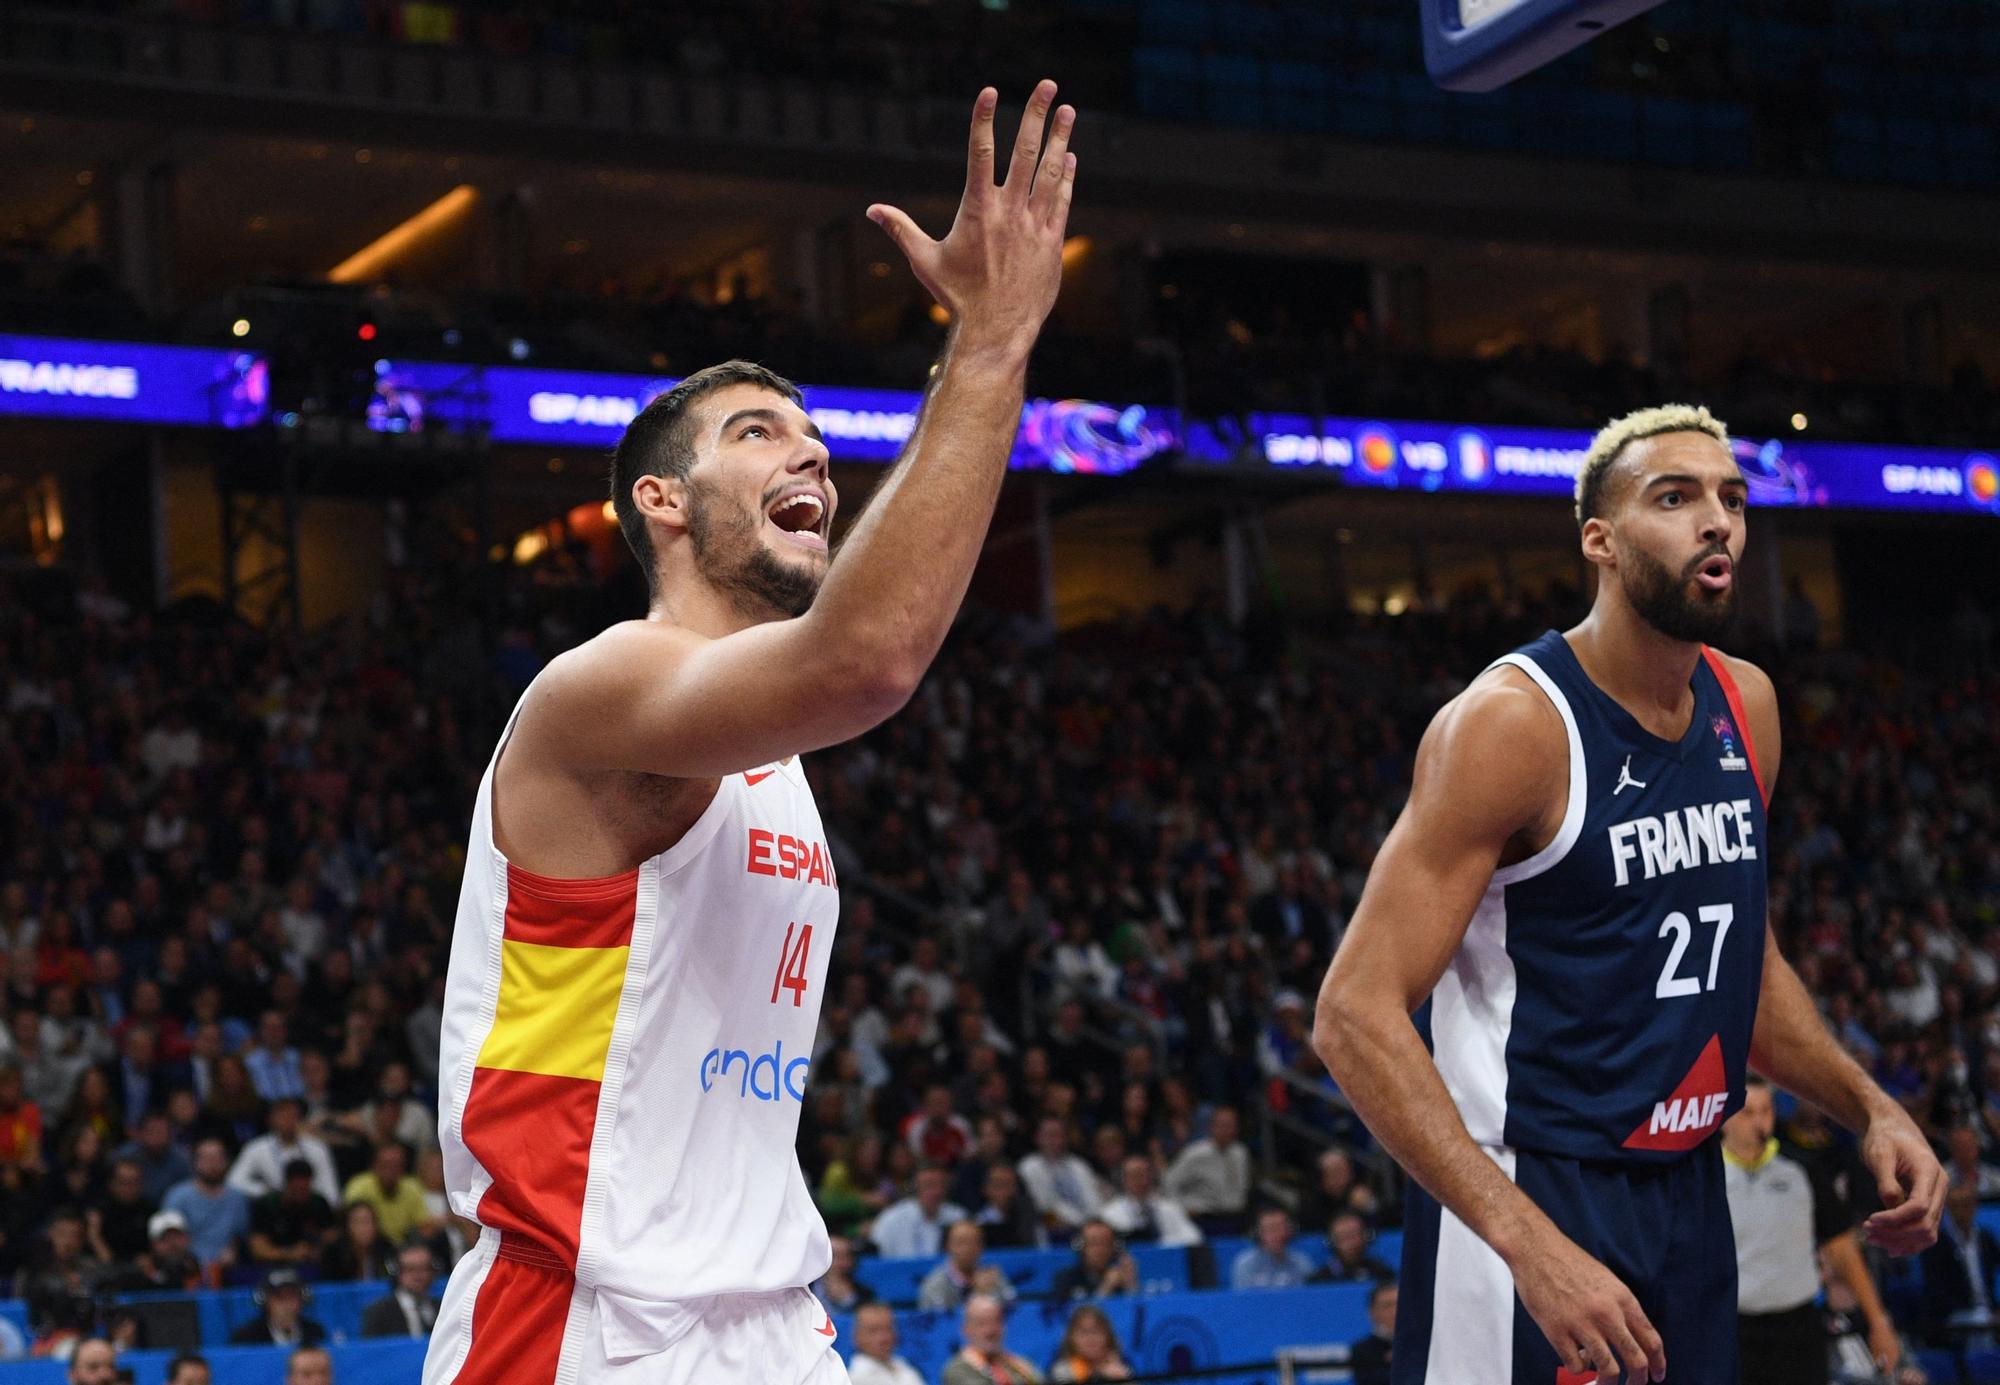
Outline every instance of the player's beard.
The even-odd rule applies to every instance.
[[[1625,556],[1620,566],[1625,593],[1635,611],[1645,622],[1671,639],[1689,643],[1711,643],[1729,628],[1735,614],[1737,589],[1734,580],[1724,593],[1711,593],[1694,582],[1694,571],[1716,555],[1717,550],[1706,550],[1678,576],[1651,554],[1635,548]]]
[[[824,576],[824,567],[808,559],[791,563],[768,550],[761,537],[762,515],[731,503],[707,483],[690,480],[689,532],[697,564],[705,578],[752,614],[793,618],[809,611]]]

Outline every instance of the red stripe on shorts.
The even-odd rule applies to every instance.
[[[471,1346],[464,1364],[454,1378],[453,1385],[553,1385],[575,1287],[570,1270],[552,1262],[546,1251],[534,1257],[532,1248],[515,1246],[505,1237],[474,1302]]]

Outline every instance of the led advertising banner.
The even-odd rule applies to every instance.
[[[268,397],[267,363],[256,353],[142,344],[0,335],[0,414],[236,428],[263,421]]]
[[[679,383],[677,378],[385,360],[375,363],[376,387],[369,408],[370,425],[386,431],[409,431],[428,426],[456,427],[469,420],[484,419],[497,443],[611,448],[644,404]],[[1176,433],[1164,411],[1075,400],[1035,400],[1027,402],[1010,465],[1017,469],[1115,475],[1174,448]],[[913,392],[837,387],[806,387],[807,409],[835,456],[846,461],[888,461],[897,456],[913,428],[921,396]]]
[[[1425,491],[1488,491],[1500,494],[1570,496],[1590,435],[1580,431],[1332,418],[1315,421],[1302,415],[1252,415],[1246,432],[1224,425],[1191,422],[1183,434],[1184,454],[1192,460],[1331,474],[1350,485]],[[2000,459],[1992,452],[1877,445],[1734,439],[1735,454],[1757,505],[2000,513]]]
[[[1359,487],[1557,497],[1569,496],[1589,436],[1581,431],[1259,413],[1232,420],[1182,419],[1173,409],[1072,399],[1035,399],[1025,404],[1011,466],[1063,474],[1120,475],[1158,458],[1192,465],[1320,475]],[[253,426],[267,417],[268,379],[265,359],[251,352],[0,335],[0,414],[229,427]],[[486,429],[496,443],[610,448],[645,403],[677,382],[676,378],[384,359],[374,363],[374,383],[366,408],[369,425],[385,432]],[[2000,449],[1969,451],[1864,444],[1736,440],[1736,453],[1758,505],[2000,514]],[[921,398],[916,392],[807,386],[807,408],[837,458],[882,462],[894,458],[911,433]]]

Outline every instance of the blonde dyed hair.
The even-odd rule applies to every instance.
[[[1612,421],[1593,437],[1577,476],[1575,491],[1575,511],[1579,524],[1595,514],[1605,475],[1631,443],[1675,432],[1701,432],[1717,440],[1727,452],[1733,453],[1727,427],[1704,406],[1669,404],[1639,410]]]

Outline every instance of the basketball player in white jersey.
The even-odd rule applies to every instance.
[[[830,1265],[830,1245],[793,1148],[837,917],[837,882],[799,754],[858,736],[903,706],[946,636],[983,542],[1020,418],[1027,356],[1055,299],[1076,162],[1068,147],[1075,114],[1045,81],[1032,94],[1003,184],[995,185],[995,91],[975,102],[965,193],[950,234],[934,242],[897,208],[869,208],[954,324],[908,446],[831,566],[828,544],[836,503],[825,445],[791,384],[743,361],[704,370],[644,408],[613,459],[613,505],[650,584],[650,610],[554,660],[522,697],[479,790],[453,947],[442,1042],[442,1124],[451,1206],[484,1230],[451,1279],[425,1364],[424,1385],[717,1385],[845,1382],[831,1320],[806,1287]]]

